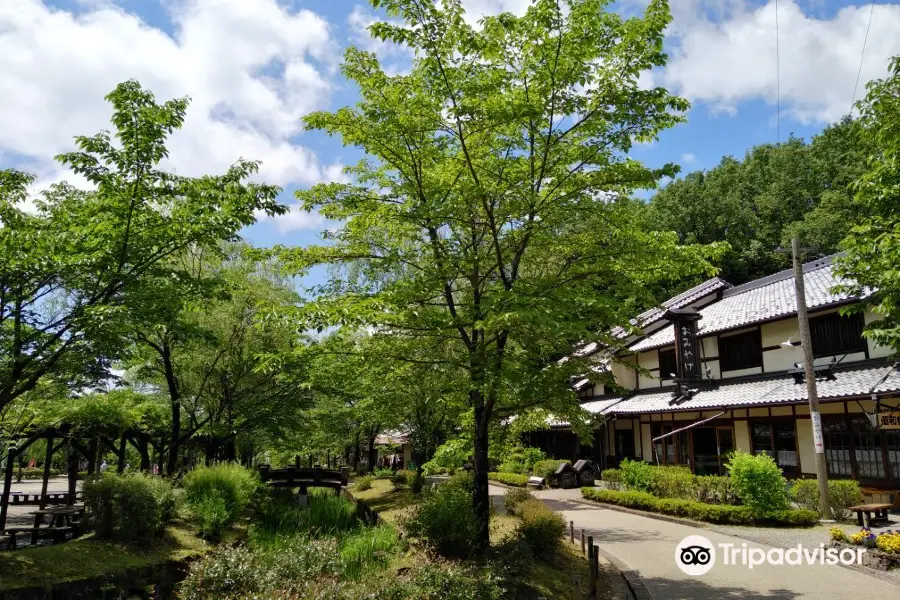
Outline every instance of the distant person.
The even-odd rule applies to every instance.
[[[108,469],[108,462],[107,464],[106,460],[103,460],[99,468],[100,472],[103,473]]]

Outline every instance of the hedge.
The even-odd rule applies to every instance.
[[[528,484],[529,477],[528,475],[500,472],[490,472],[488,475],[488,479],[509,485],[519,487],[524,487]]]
[[[536,476],[543,477],[549,481],[555,477],[556,470],[561,464],[566,463],[571,464],[571,461],[567,460],[553,459],[549,459],[536,462],[533,468],[533,474]]]
[[[802,509],[780,511],[765,519],[755,519],[749,507],[717,504],[707,504],[695,501],[670,498],[659,498],[647,492],[606,490],[594,488],[581,488],[583,498],[594,501],[707,522],[729,524],[768,524],[784,526],[810,526],[818,523],[818,514],[812,511]]]

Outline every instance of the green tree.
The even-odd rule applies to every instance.
[[[0,337],[0,410],[50,377],[73,387],[107,376],[107,368],[121,346],[122,329],[114,323],[138,301],[149,296],[143,284],[165,277],[178,277],[167,259],[195,244],[203,245],[233,237],[241,228],[254,222],[254,212],[280,213],[285,209],[274,201],[279,188],[246,182],[257,169],[257,163],[240,160],[223,175],[189,178],[159,170],[159,162],[167,156],[166,137],[182,125],[188,101],[182,98],[160,104],[134,80],[120,84],[107,97],[113,108],[114,139],[106,130],[93,136],[76,138],[78,150],[57,156],[57,160],[97,188],[88,192],[60,183],[35,201],[36,211],[32,214],[22,209],[32,177],[16,171],[0,171]]]
[[[849,280],[840,289],[859,295],[875,290],[870,300],[873,311],[884,318],[867,325],[866,334],[878,343],[900,352],[900,55],[890,61],[888,78],[869,82],[866,98],[858,104],[862,123],[875,147],[866,164],[867,170],[855,184],[855,201],[866,217],[853,226],[842,245],[847,255],[838,261],[838,273]]]
[[[578,405],[567,387],[570,376],[587,368],[582,359],[557,361],[582,339],[616,341],[605,333],[611,325],[627,323],[633,304],[622,300],[641,296],[645,284],[710,269],[702,249],[678,246],[674,234],[639,232],[617,198],[675,173],[675,166],[651,170],[626,156],[635,141],[654,139],[659,131],[680,122],[688,103],[660,88],[643,89],[637,81],[642,72],[665,63],[662,41],[670,16],[666,1],[651,0],[642,18],[622,19],[601,0],[537,0],[520,19],[508,14],[484,19],[478,29],[468,25],[458,0],[437,5],[413,0],[375,0],[373,4],[402,19],[402,23],[377,23],[369,29],[376,37],[411,47],[415,56],[410,73],[389,77],[372,54],[352,48],[346,52],[342,72],[359,87],[361,102],[333,113],[311,113],[305,122],[365,151],[369,157],[349,169],[356,182],[324,184],[298,194],[306,206],[343,223],[324,246],[285,251],[300,269],[319,263],[333,264],[335,279],[303,313],[322,324],[372,328],[376,337],[414,338],[434,348],[450,346],[453,364],[464,372],[460,389],[472,414],[475,466],[474,502],[481,548],[488,546],[488,452],[492,424],[525,408],[548,403],[560,415]],[[431,355],[402,355],[402,348],[421,349],[421,344],[396,345],[395,361],[432,365]]]
[[[652,229],[676,231],[682,243],[699,243],[728,242],[731,247],[719,264],[722,277],[732,283],[739,284],[789,267],[788,257],[775,251],[787,244],[795,232],[821,256],[836,252],[840,241],[861,215],[862,207],[853,201],[850,185],[862,172],[871,144],[858,122],[848,118],[827,128],[807,143],[795,136],[780,145],[764,144],[750,149],[742,161],[727,156],[713,169],[689,173],[682,179],[674,181],[658,192],[649,203],[647,221]]]

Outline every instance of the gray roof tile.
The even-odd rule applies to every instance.
[[[794,280],[791,272],[787,271],[727,290],[719,301],[700,309],[701,319],[698,323],[698,331],[701,336],[744,326],[779,317],[793,315],[796,311]],[[831,289],[842,281],[832,272],[831,257],[804,265],[804,277],[807,306],[812,310],[854,299],[849,294],[832,294]],[[629,350],[640,351],[674,344],[674,329],[669,325],[630,345]]]
[[[799,403],[807,400],[806,384],[796,384],[791,374],[770,378],[737,381],[731,384],[727,380],[721,381],[718,387],[697,392],[692,398],[675,407],[669,404],[673,397],[671,391],[655,391],[639,392],[606,410],[611,413],[624,414],[681,410],[715,409],[721,407],[732,407]],[[870,365],[836,370],[834,380],[818,381],[818,395],[821,400],[866,396],[872,393],[900,392],[900,372],[884,364]]]

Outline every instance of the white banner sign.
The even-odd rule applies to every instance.
[[[811,412],[811,421],[812,425],[815,450],[816,453],[823,454],[824,452],[824,442],[822,429],[821,416],[819,412]]]

